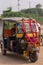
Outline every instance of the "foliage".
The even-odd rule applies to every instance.
[[[41,4],[37,4],[36,7],[36,8],[40,9],[41,8]]]
[[[7,8],[7,10],[4,10],[2,15],[0,16],[3,17],[30,17],[34,18],[40,22],[40,23],[43,22],[43,9],[41,8],[41,4],[37,4],[35,8],[25,9],[18,12],[16,12],[12,11],[12,7]]]

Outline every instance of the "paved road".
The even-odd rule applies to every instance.
[[[39,58],[37,62],[33,63],[29,62],[31,61],[27,62],[26,59],[22,58],[24,57],[19,56],[9,53],[5,56],[2,55],[0,50],[0,65],[43,65],[43,47],[41,47],[39,55]]]

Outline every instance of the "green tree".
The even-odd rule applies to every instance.
[[[38,17],[41,16],[43,16],[43,9],[41,7],[43,6],[41,4],[37,4],[36,7],[36,13]]]
[[[41,4],[37,4],[36,7],[37,8],[39,9],[43,6]]]
[[[10,13],[12,11],[12,7],[8,7],[7,9]]]

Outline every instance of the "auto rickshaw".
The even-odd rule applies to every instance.
[[[37,53],[39,52],[40,48],[40,44],[39,39],[40,39],[39,35],[40,35],[38,31],[37,33],[38,26],[36,21],[32,19],[26,18],[23,19],[21,16],[21,18],[19,17],[15,17],[13,18],[3,18],[0,20],[3,24],[3,28],[2,31],[3,29],[2,34],[2,38],[1,47],[1,51],[3,55],[6,55],[7,50],[8,51],[12,52],[23,55],[25,57],[29,57],[30,61],[33,62],[37,61],[38,57]],[[37,26],[37,27],[36,28],[36,26]]]

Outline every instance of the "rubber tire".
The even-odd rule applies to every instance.
[[[1,44],[1,51],[2,55],[6,55],[6,51],[4,47],[4,44]]]
[[[38,58],[37,52],[34,52],[29,54],[29,58],[31,62],[35,62],[39,59]]]

